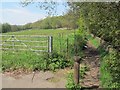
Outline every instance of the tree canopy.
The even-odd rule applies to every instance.
[[[120,36],[120,17],[119,19],[120,15],[120,2],[93,2],[89,3],[81,2],[83,3],[77,2],[75,3],[71,3],[71,8],[78,10],[80,11],[78,12],[80,16],[79,21],[83,20],[82,21],[82,24],[80,22],[79,26],[82,26],[83,24],[84,27],[96,36],[97,36],[104,40],[114,47],[115,48],[119,49],[120,41],[119,34]]]

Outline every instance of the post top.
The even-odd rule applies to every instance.
[[[76,62],[80,62],[81,58],[80,56],[74,56],[74,61]]]

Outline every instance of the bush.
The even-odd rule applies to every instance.
[[[110,52],[103,57],[102,59],[101,74],[102,72],[101,77],[101,82],[103,87],[108,88],[120,88],[120,74],[119,76],[120,72],[120,60],[119,56],[120,58],[120,53],[114,50],[111,51],[113,52]]]
[[[71,60],[67,60],[65,56],[62,55],[57,53],[58,52],[54,52],[48,55],[47,53],[43,58],[43,60],[44,58],[47,64],[47,66],[49,70],[53,70],[54,71],[56,69],[62,69],[66,67],[71,66],[72,65],[71,61],[72,62]],[[46,57],[47,54],[48,57]]]
[[[78,30],[74,37],[74,43],[69,44],[70,52],[71,54],[75,54],[81,56],[82,57],[84,55],[83,50],[84,50],[84,46],[86,46],[87,42],[86,35],[84,31],[80,29],[81,30]]]
[[[33,70],[37,69],[38,70],[52,70],[54,71],[56,69],[62,69],[64,68],[72,65],[71,61],[66,59],[64,56],[55,52],[54,52],[50,54],[44,53],[46,54],[41,55],[37,55],[36,53],[29,51],[20,51],[22,52],[18,51],[13,52],[9,51],[3,51],[2,56],[2,70],[4,71],[9,70],[13,70],[13,71],[17,69],[21,69],[22,67],[22,69]]]

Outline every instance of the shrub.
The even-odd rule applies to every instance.
[[[54,71],[56,69],[62,69],[66,67],[71,66],[72,65],[71,61],[72,62],[71,60],[67,60],[65,56],[62,55],[57,53],[57,52],[54,51],[54,52],[48,55],[46,53],[46,55],[42,58],[46,60],[47,66],[49,70],[53,70]],[[47,55],[48,57],[45,56]]]
[[[102,72],[101,76],[102,74],[101,78],[101,82],[103,87],[108,88],[120,88],[120,74],[119,76],[120,72],[120,60],[119,56],[120,58],[120,53],[114,50],[111,51],[113,52],[110,52],[103,57],[102,59],[101,74]]]
[[[74,37],[74,43],[69,44],[70,52],[70,53],[76,55],[74,54],[81,56],[81,57],[84,56],[83,49],[84,51],[84,47],[87,43],[87,41],[86,36],[84,31],[80,29],[81,30],[78,30]]]

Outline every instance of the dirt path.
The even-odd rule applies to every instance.
[[[32,79],[33,75],[32,73],[27,75],[24,75],[20,74],[15,76],[10,74],[11,73],[2,74],[2,88],[65,88],[66,80],[65,78],[66,76],[67,69],[63,69],[65,70],[60,70],[54,73],[49,71],[45,72],[41,71],[42,72],[37,72],[34,77],[33,82]]]
[[[84,78],[81,83],[82,86],[88,88],[98,88],[99,86],[99,73],[100,75],[99,70],[100,65],[99,58],[99,54],[97,50],[95,50],[97,49],[92,46],[91,47],[89,43],[88,49],[85,50],[85,55],[87,56],[83,59],[82,64],[88,65],[86,66],[90,69],[86,72],[86,74]]]
[[[34,77],[33,82],[32,80],[33,74],[32,73],[27,75],[19,74],[18,72],[18,75],[13,74],[8,72],[9,73],[2,74],[2,88],[65,88],[66,80],[66,75],[69,70],[67,69],[63,69],[65,70],[60,70],[54,73],[49,71],[45,72],[41,71],[36,73]],[[82,81],[81,83],[82,87],[94,88],[98,88],[99,86],[99,68],[100,64],[99,59],[99,54],[97,50],[92,46],[89,43],[88,47],[89,45],[88,49],[85,50],[85,55],[87,56],[83,59],[82,64],[84,64],[88,66],[89,70],[88,72],[87,70],[85,77]]]

